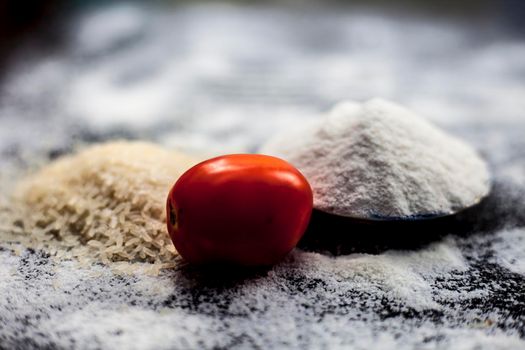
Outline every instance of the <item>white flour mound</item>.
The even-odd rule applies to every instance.
[[[280,156],[299,168],[310,182],[314,191],[314,205],[318,209],[335,214],[353,217],[397,218],[447,214],[476,203],[489,192],[489,172],[486,164],[471,147],[454,137],[447,134],[412,112],[394,103],[380,99],[373,99],[363,103],[346,102],[339,104],[323,119],[278,136],[268,142],[262,149],[262,153]]]

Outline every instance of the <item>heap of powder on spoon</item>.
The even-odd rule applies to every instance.
[[[262,153],[273,154],[284,158],[300,169],[310,182],[314,191],[314,206],[318,209],[337,215],[369,219],[396,219],[446,215],[475,204],[490,191],[489,172],[486,164],[472,148],[462,141],[446,133],[412,112],[394,103],[379,99],[374,99],[363,103],[345,102],[336,106],[326,117],[304,126],[277,136],[262,147]]]

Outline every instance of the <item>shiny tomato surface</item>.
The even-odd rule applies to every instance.
[[[281,159],[265,155],[245,154],[233,154],[210,159],[194,166],[181,176],[170,191],[167,201],[167,211],[168,231],[177,250],[183,258],[192,263],[208,263],[212,262],[231,263],[246,266],[264,266],[276,263],[295,247],[302,236],[308,224],[312,210],[313,198],[311,187],[303,175],[293,166]]]

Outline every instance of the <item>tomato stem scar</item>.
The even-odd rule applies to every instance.
[[[177,227],[177,217],[174,209],[171,203],[169,203],[169,221],[173,228],[176,229]]]

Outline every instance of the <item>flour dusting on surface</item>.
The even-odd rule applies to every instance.
[[[496,235],[496,239],[493,244],[494,251],[497,262],[509,269],[509,270],[522,275],[525,275],[525,228],[520,228],[518,229],[513,229],[501,231]]]
[[[304,347],[343,347],[350,342],[360,349],[395,347],[401,344],[414,346],[436,332],[452,343],[464,337],[466,331],[443,325],[437,327],[431,319],[444,312],[461,314],[461,310],[453,310],[440,304],[440,291],[431,287],[437,279],[465,272],[468,268],[454,240],[449,239],[415,252],[388,251],[381,255],[357,254],[335,257],[295,250],[284,262],[267,271],[241,276],[228,274],[211,276],[187,266],[153,277],[141,274],[133,276],[117,276],[108,267],[100,265],[85,268],[72,261],[54,262],[42,254],[22,253],[21,260],[12,254],[2,254],[0,273],[6,280],[3,290],[5,298],[0,303],[0,321],[7,326],[0,331],[0,338],[16,332],[30,332],[34,344],[67,347],[73,344],[81,348],[101,347],[106,348],[125,347],[130,349],[231,347],[233,341],[238,346],[284,346],[296,349]],[[518,338],[496,331],[498,344],[521,344]],[[30,319],[45,318],[45,322],[29,322],[29,326],[23,326],[12,319],[20,314],[30,315]],[[465,293],[448,300],[457,302],[468,299],[470,293]],[[414,334],[404,333],[411,324],[419,330]],[[419,314],[423,319],[410,321],[406,315]],[[468,315],[469,322],[483,324],[473,315]],[[14,292],[26,287],[32,285],[22,296]],[[480,341],[469,340],[466,344],[484,344]],[[381,310],[385,302],[390,305],[389,309]],[[484,335],[481,329],[473,331]],[[473,291],[472,298],[479,296]]]

